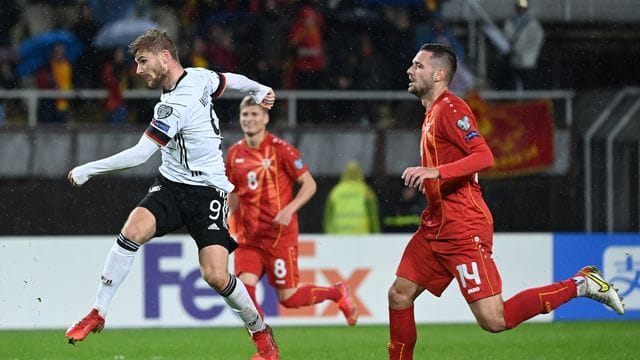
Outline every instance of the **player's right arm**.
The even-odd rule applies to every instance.
[[[234,191],[228,194],[228,198],[229,216],[233,213],[238,209],[240,202],[238,193]]]
[[[87,182],[93,176],[134,167],[144,163],[159,149],[159,145],[150,139],[144,134],[137,144],[132,147],[109,157],[84,164],[74,168],[68,174],[68,179],[73,186],[80,186]]]

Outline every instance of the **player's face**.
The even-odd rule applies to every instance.
[[[166,62],[163,56],[163,53],[155,54],[149,51],[138,51],[135,58],[137,65],[136,73],[147,82],[148,87],[153,88],[160,88],[167,77],[167,67]]]
[[[259,105],[249,105],[251,106],[246,106],[241,109],[240,114],[239,122],[243,133],[249,136],[253,136],[259,133],[266,131],[266,126],[269,120],[268,113]]]
[[[435,70],[429,59],[433,53],[425,51],[419,51],[412,61],[412,65],[408,68],[407,72],[409,79],[408,92],[420,98],[429,93],[434,88],[435,82]]]

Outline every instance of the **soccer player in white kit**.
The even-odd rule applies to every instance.
[[[69,172],[68,179],[74,186],[81,186],[93,176],[134,167],[144,163],[160,148],[163,158],[156,180],[148,193],[130,214],[107,257],[93,308],[89,314],[68,329],[65,335],[71,344],[86,338],[89,333],[102,331],[109,303],[129,271],[138,248],[151,239],[176,230],[184,225],[197,244],[202,278],[219,293],[244,322],[258,350],[252,359],[278,359],[279,353],[270,328],[262,319],[242,283],[228,272],[228,255],[239,246],[229,234],[227,224],[227,195],[234,187],[227,179],[221,145],[222,136],[212,99],[221,95],[226,87],[250,94],[257,103],[270,110],[276,97],[271,88],[234,73],[218,73],[202,68],[183,68],[179,62],[176,46],[166,32],[152,28],[141,35],[128,47],[137,64],[137,74],[146,81],[149,87],[162,89],[160,100],[155,106],[153,119],[136,145],[112,156],[76,167]]]

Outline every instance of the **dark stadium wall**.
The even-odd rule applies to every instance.
[[[153,182],[153,178],[124,178],[104,176],[95,178],[80,188],[71,187],[65,179],[42,179],[0,180],[0,193],[2,197],[0,204],[0,235],[101,235],[118,233],[132,208],[136,206]],[[522,177],[513,179],[485,180],[481,182],[487,201],[495,220],[495,231],[500,232],[533,231],[583,231],[582,204],[575,199],[575,189],[571,190],[565,179],[560,177]],[[318,192],[299,212],[301,233],[321,233],[325,201],[332,186],[338,181],[338,177],[318,176]],[[403,185],[398,177],[385,177],[380,179],[367,179],[377,193],[380,207],[380,213],[384,214],[397,197]]]

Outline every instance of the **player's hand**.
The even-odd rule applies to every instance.
[[[69,172],[67,177],[70,182],[73,186],[79,187],[85,183],[89,180],[90,176],[85,174],[79,169],[81,167],[76,167]]]
[[[436,168],[422,167],[410,167],[405,169],[402,175],[405,185],[411,187],[419,189],[422,193],[424,190],[424,181],[429,180],[438,179],[440,175],[438,170]]]
[[[260,104],[262,106],[267,109],[271,109],[273,107],[275,100],[275,93],[273,89],[270,89],[268,93],[265,96]]]
[[[278,212],[273,220],[274,223],[280,225],[284,226],[288,226],[291,221],[294,212],[287,207],[284,207],[283,209]]]

